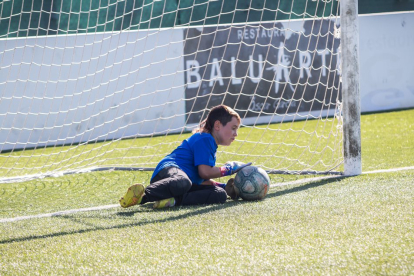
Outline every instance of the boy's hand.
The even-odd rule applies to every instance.
[[[247,166],[249,166],[253,163],[249,162],[250,163],[244,163],[235,161],[229,161],[225,163],[224,166],[220,167],[221,175],[222,176],[227,176],[236,173],[242,169]]]
[[[230,178],[232,179],[229,179],[225,187],[225,190],[228,196],[234,200],[237,200],[239,197],[238,191],[235,189],[234,184],[234,178]]]

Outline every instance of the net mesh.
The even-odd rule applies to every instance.
[[[109,168],[136,169],[150,169],[184,140],[215,105],[225,104],[236,110],[242,118],[242,126],[236,141],[229,147],[219,147],[217,164],[232,160],[252,162],[270,172],[285,173],[324,173],[336,171],[343,161],[340,79],[339,1],[249,1],[243,0],[139,1],[54,1],[50,0],[36,1],[13,0],[0,2],[0,178],[5,181],[15,177],[29,177],[35,175],[58,175],[66,172]]]

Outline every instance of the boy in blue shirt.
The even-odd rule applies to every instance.
[[[124,196],[119,200],[121,207],[125,208],[139,204],[144,204],[148,202],[155,202],[154,208],[158,208],[171,207],[177,205],[187,205],[210,204],[224,203],[227,198],[226,190],[230,192],[233,181],[229,181],[227,189],[225,184],[216,182],[211,179],[233,174],[252,163],[245,164],[238,162],[227,162],[223,167],[216,167],[216,153],[218,145],[228,146],[235,140],[240,123],[240,117],[234,110],[227,106],[223,105],[213,107],[206,118],[192,136],[182,142],[173,152],[162,159],[155,169],[150,182],[150,185],[145,188],[142,184],[136,184],[130,187]]]

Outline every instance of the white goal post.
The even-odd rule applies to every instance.
[[[361,134],[360,117],[361,109],[360,104],[359,69],[359,37],[358,8],[358,0],[341,0],[341,38],[342,60],[342,92],[343,96],[344,138],[344,174],[349,176],[362,174],[361,149]]]
[[[219,147],[217,157],[218,165],[230,160],[249,161],[271,173],[294,174],[333,174],[356,175],[361,173],[358,43],[358,12],[356,0],[255,0],[112,0],[106,1],[84,0],[49,0],[37,1],[13,0],[0,2],[0,183],[25,180],[47,176],[107,169],[132,170],[152,170],[159,160],[187,138],[212,107],[219,104],[229,105],[241,115],[242,123],[237,140],[229,147]]]

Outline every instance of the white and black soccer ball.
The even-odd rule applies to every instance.
[[[234,181],[234,185],[236,190],[241,198],[245,200],[261,200],[266,196],[270,186],[270,179],[267,173],[261,168],[253,166],[247,166],[241,170],[237,173]]]

